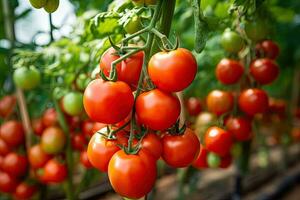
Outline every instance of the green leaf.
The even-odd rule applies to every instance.
[[[295,16],[295,12],[291,9],[284,8],[275,6],[271,7],[270,6],[270,10],[273,15],[277,20],[279,22],[288,23],[286,22],[291,22],[293,21]]]
[[[226,18],[228,15],[228,10],[230,6],[229,2],[222,2],[218,3],[215,9],[215,15],[220,18]]]

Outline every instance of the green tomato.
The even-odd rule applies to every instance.
[[[244,48],[244,41],[242,37],[240,35],[233,31],[227,30],[226,29],[222,35],[221,40],[221,44],[223,48],[227,51],[231,53],[237,53]]]
[[[45,6],[47,2],[47,0],[29,0],[31,5],[35,8],[39,9]]]
[[[44,5],[44,10],[49,13],[52,13],[56,11],[59,6],[59,0],[47,0],[47,2],[45,6]]]
[[[124,29],[127,33],[132,34],[142,29],[141,21],[139,17],[137,16],[133,16],[130,20],[126,21],[128,22],[124,24]]]
[[[207,157],[207,162],[209,167],[211,168],[215,168],[219,167],[221,163],[221,159],[217,154],[210,152]]]
[[[83,110],[83,97],[82,93],[78,92],[71,92],[67,94],[63,97],[62,104],[63,102],[63,108],[66,113],[72,116],[75,116],[81,114]]]
[[[41,138],[41,144],[42,148],[46,153],[51,154],[57,154],[63,151],[64,147],[66,143],[66,139],[65,134],[64,134],[62,129],[58,127],[54,126],[50,126],[43,131]]]
[[[34,67],[26,68],[28,67],[22,67],[17,69],[16,69],[13,74],[13,79],[16,86],[20,88],[25,90],[29,90],[35,88],[40,82],[41,76],[39,71]]]
[[[253,21],[251,22],[246,22],[245,25],[245,30],[247,37],[251,40],[255,42],[265,39],[268,33],[268,31],[267,24],[265,22],[261,21]]]
[[[85,89],[90,81],[91,81],[91,77],[90,79],[86,74],[81,74],[77,77],[76,81],[76,85],[77,89],[82,91],[85,90]]]
[[[155,5],[156,4],[156,0],[132,0],[135,5],[138,6],[151,5]]]

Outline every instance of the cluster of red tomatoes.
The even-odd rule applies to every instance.
[[[155,88],[148,87],[142,76],[142,69],[144,61],[144,52],[139,52],[117,64],[114,73],[111,64],[122,56],[122,52],[118,52],[111,47],[103,55],[100,62],[100,68],[103,74],[107,76],[113,73],[117,74],[117,81],[104,80],[99,78],[89,83],[84,93],[83,99],[85,111],[92,120],[108,125],[93,135],[88,146],[88,158],[93,166],[103,172],[108,172],[109,179],[114,190],[122,196],[130,198],[139,198],[144,196],[151,190],[155,183],[157,170],[156,165],[157,160],[161,158],[171,167],[186,167],[192,164],[198,154],[200,147],[199,139],[190,128],[180,128],[178,122],[181,109],[178,97],[172,93],[181,91],[191,84],[197,72],[197,63],[192,53],[182,48],[166,52],[160,52],[152,56],[148,64],[148,76],[155,86]]]

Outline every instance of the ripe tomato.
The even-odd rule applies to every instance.
[[[80,133],[71,133],[71,140],[72,148],[75,150],[81,151],[85,149],[87,143],[86,139],[84,135]]]
[[[192,166],[198,169],[200,169],[207,168],[208,166],[207,160],[207,156],[208,152],[207,149],[204,148],[202,144],[200,144],[200,149],[199,153],[197,157],[192,164]]]
[[[156,86],[160,89],[169,92],[177,92],[182,90],[189,86],[195,78],[197,71],[197,63],[195,58],[191,52],[186,49],[180,48],[175,50],[167,52],[159,52],[152,56],[148,64],[148,72],[151,79]]]
[[[119,81],[115,82],[109,81],[104,81],[100,79],[96,79],[90,82],[85,91],[83,101],[85,110],[90,118],[95,121],[107,124],[113,124],[118,122],[122,120],[127,117],[131,110],[134,104],[134,98],[132,92],[130,88],[126,83]]]
[[[95,122],[93,125],[92,131],[92,135],[90,136],[91,138],[94,134],[95,133],[103,128],[107,126],[107,124],[99,123],[100,122]]]
[[[227,168],[231,165],[232,161],[232,156],[229,154],[223,157],[221,157],[220,169],[221,168]]]
[[[81,151],[80,156],[80,161],[83,166],[88,169],[93,167],[93,166],[90,162],[88,158],[88,154],[87,151],[83,150],[85,151]]]
[[[11,147],[16,147],[24,143],[24,132],[22,124],[20,122],[13,120],[9,120],[11,121],[4,122],[0,128],[0,136],[4,141],[5,143]]]
[[[25,182],[21,182],[23,183],[18,184],[14,193],[14,197],[17,199],[23,200],[30,199],[31,199],[33,195],[37,192],[38,188],[37,189],[36,185],[32,185],[31,183],[31,185]]]
[[[235,32],[228,29],[227,30],[226,29],[222,35],[221,40],[221,44],[223,48],[227,51],[231,53],[237,53],[244,48],[244,43],[243,39],[240,35]]]
[[[83,109],[83,105],[82,100],[83,102],[83,97],[82,93],[78,92],[70,92],[64,96],[62,100],[62,104],[64,109],[63,110],[68,114],[72,116],[76,116],[82,113]]]
[[[196,116],[202,111],[202,107],[201,102],[198,98],[194,97],[190,97],[187,101],[186,104],[187,112],[188,112],[190,116]]]
[[[31,68],[26,67],[23,67],[16,69],[13,74],[13,79],[16,86],[20,88],[25,90],[29,90],[34,88],[39,85],[41,77],[40,72],[34,67],[29,67]]]
[[[10,148],[8,144],[6,144],[6,143],[1,137],[0,139],[0,156],[4,156],[8,154],[10,152]]]
[[[50,160],[45,164],[43,173],[41,179],[46,183],[59,183],[63,182],[66,178],[68,173],[67,168],[67,167],[65,164],[61,163],[55,159],[54,158]]]
[[[29,162],[32,168],[36,169],[38,168],[42,168],[47,162],[47,161],[51,159],[51,156],[46,153],[45,153],[40,144],[36,144],[30,148],[28,152],[28,156]]]
[[[74,131],[76,129],[80,127],[81,121],[81,117],[79,116],[73,116],[65,115],[65,117],[69,126],[70,131]]]
[[[117,145],[117,140],[109,140],[105,138],[100,134],[96,132],[89,142],[87,151],[89,160],[94,167],[103,172],[107,172],[108,168],[108,164],[112,156],[120,149]],[[102,134],[103,133],[105,132],[106,128],[104,128],[105,130],[101,130]]]
[[[278,76],[279,74],[279,70],[278,66],[273,60],[266,58],[261,58],[263,59],[258,59],[253,61],[250,66],[250,72],[251,74],[258,83],[263,84],[269,84],[273,82]]]
[[[118,80],[127,83],[130,87],[135,88],[137,85],[140,75],[143,63],[144,55],[144,53],[145,52],[141,51],[137,53],[128,58],[121,62],[116,65],[117,74]],[[113,47],[110,47],[102,56],[100,62],[100,68],[104,73],[108,77],[110,72],[112,62],[120,58],[120,56]]]
[[[264,113],[268,108],[268,96],[266,92],[263,90],[254,88],[252,89],[247,89],[243,91],[240,95],[238,100],[239,106],[240,109],[247,114],[251,116],[252,116],[259,113]]]
[[[0,171],[0,191],[2,192],[9,193],[13,193],[15,190],[18,184],[18,183],[17,179],[4,172]]]
[[[250,21],[245,23],[245,30],[246,34],[250,40],[254,41],[258,41],[263,39],[267,36],[268,32],[267,26],[265,22],[261,21]]]
[[[158,89],[155,89],[150,91],[142,93],[137,97],[136,102],[136,111],[137,121],[142,124],[143,124],[151,129],[156,130],[164,130],[170,127],[175,124],[179,116],[180,112],[180,103],[177,97],[174,96],[170,93],[165,92]]]
[[[217,90],[212,90],[208,95],[206,100],[207,104],[207,107],[210,112],[212,112],[217,115],[221,115],[226,113],[232,110],[234,101],[233,95],[229,92]]]
[[[32,127],[34,132],[37,136],[41,136],[45,127],[44,126],[43,122],[41,118],[36,118],[38,119],[33,119],[32,123]]]
[[[278,57],[280,51],[279,47],[276,43],[271,40],[265,40],[256,45],[256,53],[258,57],[264,57],[269,58],[274,60],[275,59]]]
[[[23,176],[25,175],[27,171],[28,163],[26,156],[22,155],[19,155],[13,152],[11,152],[4,157],[2,169],[6,172],[12,176],[19,177]]]
[[[204,138],[205,144],[206,149],[217,154],[220,156],[224,156],[228,154],[230,152],[233,142],[231,133],[225,130],[215,126],[211,127],[206,131]]]
[[[49,108],[44,112],[42,120],[45,127],[53,126],[57,124],[57,114],[55,109],[53,108]]]
[[[4,96],[0,101],[0,117],[6,118],[7,117],[12,113],[16,103],[16,97],[13,95],[6,95],[8,96]]]
[[[120,150],[114,154],[111,159],[109,163],[108,170],[108,174],[110,182],[114,190],[119,194],[124,197],[135,199],[141,198],[151,191],[154,185],[156,178],[157,172],[155,159],[145,151],[141,150],[135,155],[130,154],[126,154],[123,150]]]
[[[241,63],[232,59],[224,58],[219,63],[216,68],[216,71],[215,71],[217,79],[222,83],[227,85],[230,84],[234,84],[238,82],[242,76],[244,72],[244,68]]]
[[[51,154],[55,154],[60,153],[63,149],[66,142],[65,134],[63,132],[60,128],[53,126],[51,127],[49,127],[46,129],[44,131],[41,138],[41,144],[42,148],[46,153]]]
[[[279,99],[275,99],[271,98],[270,100],[269,98],[269,111],[277,114],[281,117],[284,117],[286,110],[286,104],[285,100]]]
[[[148,133],[143,139],[141,145],[142,143],[142,149],[147,151],[157,160],[159,159],[162,154],[163,150],[163,148],[162,143],[160,137],[155,133]]]
[[[93,130],[94,122],[93,122],[90,120],[86,120],[82,122],[81,126],[81,130],[86,137],[89,138],[94,134]]]
[[[252,138],[252,132],[251,122],[250,120],[244,117],[231,117],[225,122],[228,131],[233,134],[233,137],[238,141],[246,141]]]
[[[200,143],[197,136],[196,135],[191,129],[187,128],[183,135],[174,135],[166,134],[162,137],[163,151],[162,157],[165,162],[169,165],[177,168],[186,167],[190,165],[196,158],[199,152],[200,144]]]

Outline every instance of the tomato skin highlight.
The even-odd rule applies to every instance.
[[[11,147],[16,147],[24,143],[25,137],[25,136],[22,124],[20,122],[13,120],[8,121],[4,122],[0,128],[0,136],[4,141],[5,143]]]
[[[237,61],[232,59],[224,58],[219,63],[216,68],[216,71],[215,71],[217,79],[223,84],[227,85],[234,84],[238,82],[242,76],[244,72],[244,67]]]
[[[187,128],[183,135],[175,135],[165,134],[162,139],[163,149],[162,159],[169,165],[176,168],[180,168],[189,166],[196,158],[199,152],[200,144],[198,137],[196,135],[191,129]]]
[[[120,149],[117,145],[117,141],[115,140],[108,140],[98,133],[95,133],[94,135],[89,142],[87,151],[89,160],[94,167],[99,170],[103,172],[107,172],[108,168],[108,165],[111,158],[116,152],[120,150]]]
[[[29,185],[28,183],[24,182],[21,183],[17,186],[15,191],[14,193],[14,197],[17,199],[25,200],[27,199],[31,199],[31,198],[37,191],[38,190],[36,186],[34,185]]]
[[[7,173],[0,171],[0,191],[6,193],[13,193],[15,190],[18,184],[18,183],[17,179],[11,176]]]
[[[210,127],[206,132],[204,138],[205,143],[205,147],[210,151],[220,156],[225,156],[225,155],[229,154],[230,151],[233,143],[232,134],[227,131],[218,127],[214,126],[212,127]]]
[[[208,95],[206,100],[207,104],[207,107],[210,112],[212,112],[217,115],[221,115],[226,113],[232,110],[233,106],[234,100],[232,93],[224,91],[218,90],[212,90]]]
[[[141,150],[135,155],[126,154],[123,150],[120,150],[114,154],[109,163],[108,170],[108,176],[111,184],[114,190],[119,194],[124,197],[135,199],[141,198],[151,191],[154,185],[156,179],[157,173],[156,163],[154,158],[145,151]]]
[[[45,152],[43,150],[40,144],[37,144],[33,146],[28,150],[28,159],[30,164],[32,168],[36,169],[44,167],[44,166],[47,162],[47,161],[51,159],[51,156]]]
[[[200,145],[200,150],[198,155],[194,161],[193,160],[192,166],[198,169],[201,169],[208,168],[207,158],[208,152],[206,148],[201,144]]]
[[[252,116],[259,113],[263,113],[267,111],[269,103],[268,98],[268,96],[266,92],[260,89],[252,88],[254,89],[247,89],[243,91],[242,92],[239,97],[238,101],[239,105],[239,107],[242,111],[248,115]]]
[[[12,152],[8,154],[4,157],[2,168],[3,170],[4,171],[11,175],[11,176],[18,177],[24,176],[26,174],[28,165],[27,157],[26,156],[17,154],[13,152]]]
[[[238,141],[246,141],[252,138],[252,130],[251,121],[248,119],[244,117],[231,117],[225,122],[228,131],[233,134],[234,138]]]
[[[131,90],[129,86],[124,82],[118,81],[114,82],[108,81],[104,81],[100,79],[96,79],[90,82],[85,91],[83,101],[86,112],[91,119],[95,121],[107,124],[113,124],[118,122],[126,118],[131,111],[134,103],[134,98]]]
[[[197,71],[197,63],[195,58],[189,50],[181,48],[168,52],[159,52],[152,56],[148,64],[148,71],[150,78],[157,87],[162,90],[169,92],[176,92],[181,91],[190,85],[194,79],[196,75]]]
[[[250,72],[251,74],[258,83],[266,85],[271,83],[277,78],[279,74],[279,70],[278,66],[273,60],[266,58],[261,58],[263,59],[258,59],[253,61],[250,66]]]
[[[180,107],[180,103],[177,97],[174,96],[170,93],[165,92],[158,89],[156,89],[140,94],[137,98],[135,107],[136,111],[137,121],[142,124],[143,124],[151,129],[156,130],[164,130],[170,127],[175,124],[179,116],[181,108]]]

